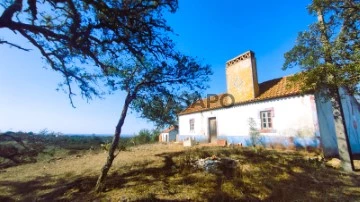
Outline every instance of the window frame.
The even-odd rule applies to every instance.
[[[195,120],[196,119],[193,118],[189,119],[189,128],[191,132],[193,132],[195,128]]]
[[[272,110],[262,110],[264,111],[260,111],[260,117],[261,129],[264,130],[269,130],[273,129],[273,115]],[[265,116],[262,115],[264,114]],[[264,120],[265,118],[265,122]],[[264,125],[265,123],[265,127]]]

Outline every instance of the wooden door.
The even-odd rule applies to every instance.
[[[217,137],[217,131],[216,118],[209,118],[209,136],[210,142],[214,143],[215,141],[216,143]]]

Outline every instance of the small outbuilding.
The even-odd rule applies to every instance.
[[[172,142],[176,141],[176,136],[178,135],[178,131],[177,127],[173,126],[170,126],[170,127],[161,132],[159,136],[159,142]]]

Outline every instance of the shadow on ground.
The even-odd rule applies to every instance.
[[[360,176],[356,174],[348,174],[325,167],[322,162],[307,160],[302,154],[295,152],[278,152],[270,150],[236,149],[226,148],[201,148],[182,152],[164,153],[157,156],[159,160],[133,164],[118,168],[114,168],[108,179],[106,192],[98,195],[91,191],[96,183],[96,176],[76,176],[70,173],[59,176],[42,176],[25,182],[7,181],[0,181],[0,187],[7,187],[8,191],[7,195],[0,196],[0,201],[12,201],[16,200],[27,201],[84,201],[88,200],[113,201],[224,201],[291,201],[295,200],[318,201],[345,201],[360,200]],[[229,157],[238,160],[239,164],[235,169],[229,170],[224,169],[221,174],[212,174],[196,168],[192,165],[195,159],[212,156]]]

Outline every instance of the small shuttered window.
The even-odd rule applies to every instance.
[[[190,119],[189,122],[190,127],[190,131],[194,131],[194,127],[195,121],[194,119]]]
[[[270,110],[265,110],[267,111],[262,111],[260,112],[261,124],[261,128],[264,129],[272,129],[273,125],[272,115],[272,111]]]

